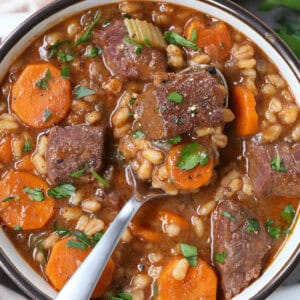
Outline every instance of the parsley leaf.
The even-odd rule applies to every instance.
[[[97,180],[99,184],[106,188],[110,187],[109,186],[108,182],[103,178],[94,170],[92,170],[91,173]]]
[[[44,249],[42,241],[39,241],[37,245],[37,246],[39,250],[42,254],[45,262],[47,262],[47,256],[45,252],[45,249]]]
[[[21,231],[24,229],[19,225],[15,226],[13,229],[16,231]]]
[[[236,221],[236,219],[233,215],[226,211],[222,211],[222,215],[232,221]]]
[[[74,91],[76,96],[76,99],[79,99],[89,95],[92,95],[96,93],[95,91],[81,86],[77,86]]]
[[[65,79],[69,79],[70,77],[69,78],[70,67],[68,66],[64,66],[61,71],[60,73],[61,77]]]
[[[177,161],[176,167],[182,170],[190,170],[194,168],[199,164],[202,166],[207,165],[209,161],[209,156],[204,146],[200,144],[195,142],[184,146],[181,150],[181,153]]]
[[[129,294],[124,292],[120,292],[116,297],[114,296],[110,297],[110,300],[132,300],[132,296]]]
[[[198,37],[197,29],[195,27],[192,31],[191,38],[191,42],[195,43],[197,41]]]
[[[292,205],[291,204],[287,204],[289,205],[286,205],[284,209],[281,212],[281,216],[284,220],[286,222],[289,224],[291,224],[292,223],[296,213]]]
[[[75,43],[75,46],[77,46],[83,43],[84,43],[88,42],[91,38],[92,36],[92,32],[94,28],[100,20],[101,14],[99,11],[97,11],[92,22],[88,27],[86,31],[81,35]]]
[[[88,248],[88,246],[84,243],[82,241],[72,240],[68,240],[66,246],[70,248],[76,248],[82,250],[87,250]]]
[[[136,46],[136,48],[135,52],[138,56],[139,55],[141,54],[144,47],[143,45],[130,38],[131,37],[127,36],[124,38],[125,42],[127,42],[129,44]]]
[[[282,162],[280,157],[278,156],[276,156],[271,163],[271,167],[272,169],[277,171],[280,172],[286,172],[289,170],[286,168],[282,167]]]
[[[72,55],[67,53],[61,52],[63,51],[58,51],[56,54],[56,55],[62,63],[67,63],[72,61],[76,58]]]
[[[75,193],[76,189],[75,188],[72,184],[68,183],[64,183],[66,184],[62,184],[50,189],[47,191],[47,195],[51,197],[56,199],[67,198],[71,196]]]
[[[183,99],[184,99],[183,95],[179,94],[181,93],[175,92],[171,92],[168,96],[167,98],[168,100],[179,104],[183,103]]]
[[[133,97],[129,100],[130,107],[131,106],[132,107],[135,102],[137,98]]]
[[[248,224],[246,228],[245,229],[246,231],[250,233],[253,232],[257,233],[259,230],[259,224],[258,220],[257,220],[253,218],[248,218],[247,220]]]
[[[198,252],[197,247],[184,243],[180,243],[180,248],[183,255],[188,261],[190,265],[194,267],[197,266],[197,262]]]
[[[274,225],[274,221],[272,219],[268,219],[266,223],[265,222],[265,227],[270,236],[275,239],[279,239],[281,232],[282,232],[280,227]]]
[[[199,50],[201,50],[201,48],[199,47],[194,43],[188,40],[174,32],[168,31],[164,33],[164,37],[168,44],[172,44],[182,46],[184,46],[196,51]]]
[[[36,85],[37,88],[44,90],[49,90],[49,86],[48,83],[49,81],[53,81],[53,79],[49,70],[48,68],[47,70],[44,77],[38,80],[35,85]]]
[[[86,171],[89,166],[89,164],[87,163],[85,163],[83,168],[77,171],[71,173],[70,176],[73,178],[78,178],[82,176]]]
[[[12,200],[16,199],[16,196],[10,196],[5,198],[0,202],[6,203],[5,202],[13,201]]]
[[[132,135],[134,139],[144,138],[145,136],[144,132],[140,130],[136,130],[133,134],[134,135]]]
[[[28,194],[30,199],[34,201],[38,201],[38,202],[46,200],[45,199],[44,194],[40,188],[30,188],[26,186],[23,189],[24,192]]]
[[[226,259],[227,255],[225,251],[221,252],[215,252],[214,257],[216,262],[221,263],[219,264],[224,264]]]
[[[52,112],[46,108],[43,113],[43,120],[46,122],[51,118],[52,114]]]
[[[93,48],[89,48],[86,53],[85,56],[91,58],[95,57],[102,54],[103,51],[102,48],[92,47]]]
[[[31,141],[27,136],[25,139],[24,147],[23,145],[23,150],[24,152],[28,152],[32,151],[33,147]]]
[[[181,142],[182,139],[180,135],[178,135],[172,138],[168,139],[168,143],[174,145],[175,145]]]

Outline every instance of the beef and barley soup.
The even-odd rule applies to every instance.
[[[154,188],[159,188],[171,196],[150,202],[143,207],[124,232],[92,296],[100,299],[169,300],[230,299],[252,283],[272,261],[292,230],[297,216],[300,196],[300,126],[299,109],[287,84],[280,72],[258,46],[240,32],[221,21],[195,10],[159,2],[123,2],[99,7],[65,20],[34,41],[21,56],[13,62],[1,86],[0,145],[0,211],[1,225],[23,257],[57,290],[61,289],[101,237],[131,194],[132,188],[126,180],[125,169],[130,166],[138,178]],[[229,88],[220,75],[219,70],[224,74]]]

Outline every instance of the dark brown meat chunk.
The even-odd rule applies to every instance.
[[[102,165],[102,161],[104,153],[104,127],[100,126],[95,127],[84,125],[76,125],[78,126],[60,127],[53,127],[50,131],[47,152],[46,156],[48,176],[51,182],[54,184],[66,182],[71,182],[77,180],[70,176],[71,173],[82,169],[87,165],[86,174],[91,170],[99,170]]]
[[[300,143],[292,145],[287,143],[281,142],[277,144],[268,144],[260,145],[254,141],[247,142],[247,148],[246,155],[248,163],[248,173],[253,185],[255,195],[259,198],[271,195],[281,196],[300,197]],[[271,169],[271,163],[273,159],[278,156],[281,159],[283,167],[287,169],[287,172],[281,172]]]
[[[103,53],[106,64],[109,68],[112,74],[123,80],[127,80],[134,79],[144,81],[151,81],[155,72],[161,71],[165,71],[167,64],[166,53],[158,49],[146,47],[145,46],[139,55],[136,52],[137,47],[125,41],[124,37],[129,36],[123,20],[117,20],[102,31],[96,31],[94,34],[94,40],[95,44],[103,48]]]
[[[231,201],[222,201],[213,214],[213,254],[225,252],[226,256],[224,264],[220,263],[215,260],[215,265],[221,279],[221,286],[223,294],[226,299],[230,299],[237,294],[259,276],[264,264],[264,259],[271,246],[271,241],[266,232],[263,225],[259,223],[259,227],[258,231],[248,232],[247,228],[249,224],[247,220],[254,219],[258,221],[254,214],[237,204]],[[224,212],[232,217],[224,216]]]
[[[149,86],[145,92],[139,96],[134,106],[134,110],[138,117],[142,128],[148,138],[153,140],[173,137],[177,135],[185,133],[191,130],[196,126],[214,126],[222,123],[222,109],[225,101],[225,91],[218,79],[206,71],[199,71],[186,74],[165,74],[165,79],[156,87],[153,85]],[[169,100],[168,97],[171,92],[177,92],[183,96],[183,102],[180,104]]]

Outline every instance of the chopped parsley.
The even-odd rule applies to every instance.
[[[94,170],[92,170],[91,173],[97,180],[99,184],[106,188],[110,187],[109,186],[108,182],[102,177]]]
[[[180,135],[178,135],[172,138],[168,139],[168,143],[174,145],[175,145],[181,142],[182,139]]]
[[[44,90],[49,90],[49,84],[48,86],[49,81],[53,81],[52,75],[51,74],[48,68],[43,78],[39,79],[36,83],[37,84],[35,84],[37,88]]]
[[[232,221],[236,221],[236,219],[233,215],[226,211],[222,211],[222,215]]]
[[[90,48],[89,48],[85,55],[87,57],[91,58],[101,55],[103,51],[102,48],[92,47]]]
[[[178,104],[182,104],[183,102],[184,96],[177,92],[172,92],[168,95],[167,99],[170,101],[174,102]]]
[[[141,54],[144,47],[143,45],[137,42],[128,36],[127,35],[124,39],[127,44],[128,42],[128,44],[136,46],[136,48],[135,52],[138,56],[139,55]]]
[[[135,102],[137,98],[133,97],[129,100],[129,103],[132,107]]]
[[[275,239],[279,239],[280,236],[282,232],[281,228],[279,226],[275,226],[274,223],[275,222],[271,219],[268,219],[266,223],[265,222],[265,227],[268,233],[271,237]]]
[[[221,252],[215,252],[214,257],[216,262],[221,263],[219,264],[224,264],[227,257],[227,255],[225,251]]]
[[[60,73],[61,77],[65,79],[69,79],[70,77],[69,78],[70,67],[68,66],[64,66],[61,71]]]
[[[67,198],[71,196],[75,193],[76,189],[75,188],[72,184],[68,183],[64,183],[66,184],[62,184],[48,190],[47,193],[48,196],[56,199]]]
[[[145,133],[144,132],[140,130],[136,130],[133,134],[134,135],[132,135],[134,139],[138,139],[143,138],[145,137]]]
[[[287,172],[288,170],[288,169],[282,166],[282,162],[280,157],[278,156],[276,156],[271,163],[271,167],[272,169],[277,171],[280,172]]]
[[[15,226],[13,229],[16,231],[21,231],[24,229],[19,225]]]
[[[123,15],[123,17],[128,19],[132,19],[132,16],[130,14],[126,13]]]
[[[199,164],[202,166],[207,165],[209,161],[209,156],[204,146],[200,144],[195,142],[184,146],[185,147],[182,147],[180,155],[177,161],[176,167],[181,170],[190,170],[194,168]]]
[[[53,45],[48,48],[49,52],[49,57],[50,59],[56,57],[57,57],[61,62],[66,63],[73,61],[75,57],[71,54],[63,52],[60,50],[59,49],[60,46],[71,43],[70,40],[63,40]]]
[[[290,204],[289,204],[284,207],[284,208],[281,212],[281,214],[280,214],[282,218],[283,218],[286,223],[291,224],[292,224],[293,221],[296,213],[292,205]]]
[[[132,296],[129,294],[124,292],[120,292],[117,296],[112,296],[111,295],[110,300],[132,300]]]
[[[52,112],[46,108],[43,113],[43,118],[44,122],[46,122],[51,118],[52,114]]]
[[[111,23],[111,21],[109,20],[105,20],[102,25],[103,29],[104,28],[108,27]]]
[[[146,39],[145,37],[144,42],[147,47],[151,47],[151,43],[149,39],[147,37]]]
[[[247,221],[248,224],[246,228],[244,229],[248,232],[251,233],[253,232],[258,233],[259,229],[259,223],[257,219],[252,218],[248,218]]]
[[[74,91],[75,93],[76,99],[78,99],[82,98],[86,96],[92,95],[96,93],[95,91],[81,86],[77,86]]]
[[[36,201],[41,202],[39,201],[44,201],[45,199],[43,191],[39,188],[30,188],[26,186],[23,189],[23,191],[29,195],[29,197],[32,201]]]
[[[198,39],[198,35],[197,30],[195,27],[192,31],[191,38],[191,42],[195,43]]]
[[[6,203],[5,202],[13,201],[12,200],[16,199],[16,196],[10,196],[5,198],[0,202]]]
[[[195,246],[184,243],[180,243],[180,248],[183,255],[188,261],[190,265],[190,266],[194,267],[197,266],[197,262],[198,254],[197,247]]]
[[[68,240],[66,246],[69,248],[76,248],[82,250],[87,250],[88,248],[88,244],[87,246],[84,242],[75,240]]]
[[[77,46],[83,43],[84,43],[88,42],[91,38],[92,36],[92,32],[94,28],[98,23],[100,19],[101,15],[102,14],[98,11],[97,11],[92,22],[88,27],[86,31],[81,35],[75,43],[75,46]]]
[[[196,51],[201,50],[201,48],[191,41],[188,40],[174,32],[168,31],[164,33],[164,37],[168,44],[172,44],[189,48]]]
[[[24,152],[28,152],[32,151],[33,147],[31,141],[27,136],[25,139],[24,147],[23,145],[23,150]]]
[[[47,262],[47,256],[45,252],[45,250],[43,246],[42,241],[39,241],[37,245],[37,246],[39,250],[42,254],[45,262]]]
[[[89,164],[87,163],[85,163],[83,168],[77,171],[71,173],[70,176],[73,178],[78,178],[82,176],[86,171],[89,166]]]

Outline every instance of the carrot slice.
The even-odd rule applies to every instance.
[[[259,126],[258,123],[258,115],[255,108],[256,106],[256,102],[254,94],[250,90],[244,86],[239,85],[233,88],[233,96],[234,108],[236,119],[235,118],[236,130],[237,134],[242,137],[257,134]]]
[[[192,37],[196,37],[195,43],[200,47],[204,49],[205,53],[207,53],[212,59],[217,60],[223,60],[227,58],[232,47],[232,41],[230,33],[225,23],[220,21],[219,22],[215,22],[209,27],[206,26],[203,18],[193,18],[187,25],[185,31],[185,35],[187,39],[192,40]]]
[[[171,259],[167,265],[163,267],[158,278],[158,293],[157,300],[176,300],[180,299],[197,300],[201,299],[210,300],[215,300],[217,293],[217,278],[215,273],[212,267],[203,260],[198,258],[197,266],[193,267],[189,267],[186,276],[183,280],[177,280],[172,277],[172,272],[176,264],[182,257],[178,256]]]
[[[178,188],[186,190],[195,189],[207,184],[208,184],[213,175],[214,161],[212,156],[209,157],[209,163],[203,166],[198,165],[194,168],[190,170],[182,170],[176,167],[177,163],[179,157],[181,153],[181,150],[184,145],[177,145],[171,149],[168,155],[167,160],[167,167],[170,177]]]
[[[9,136],[5,136],[7,137],[3,138],[0,144],[0,162],[4,163],[8,163],[11,162],[12,156],[11,141],[11,137]]]
[[[90,253],[91,249],[82,250],[77,248],[68,247],[67,244],[68,240],[72,240],[71,236],[70,238],[63,239],[57,242],[53,247],[48,261],[45,270],[46,275],[55,289],[60,290],[65,284],[73,274],[88,255]],[[115,272],[115,265],[114,260],[110,259],[93,293],[93,297],[100,297],[106,290],[112,281],[114,270]]]
[[[132,231],[133,235],[137,236],[143,240],[149,241],[152,242],[160,242],[163,240],[164,236],[160,233],[156,232],[152,230],[142,226],[135,223],[130,223],[130,228]]]
[[[184,218],[174,213],[167,211],[159,211],[159,218],[162,222],[163,226],[166,224],[174,224],[179,226],[183,229],[187,229],[189,228],[189,224],[187,220]]]
[[[52,216],[54,212],[55,204],[54,200],[46,195],[46,191],[49,187],[47,183],[41,179],[28,173],[15,171],[10,171],[0,182],[0,217],[5,224],[10,227],[13,228],[17,226],[21,226],[23,230],[27,230],[38,229],[44,226]],[[24,187],[34,188],[38,188],[43,192],[45,200],[41,201],[35,201],[31,199],[29,194],[23,191]]]
[[[25,156],[20,159],[20,160],[15,163],[15,168],[20,171],[25,171],[29,172],[33,170],[34,170],[34,166],[31,160],[31,155],[25,155]]]
[[[59,69],[51,64],[46,63],[44,64],[38,64],[28,65],[24,70],[12,88],[11,107],[12,111],[26,124],[35,128],[45,128],[50,127],[64,118],[67,114],[71,106],[71,86],[70,81],[61,77]]]

